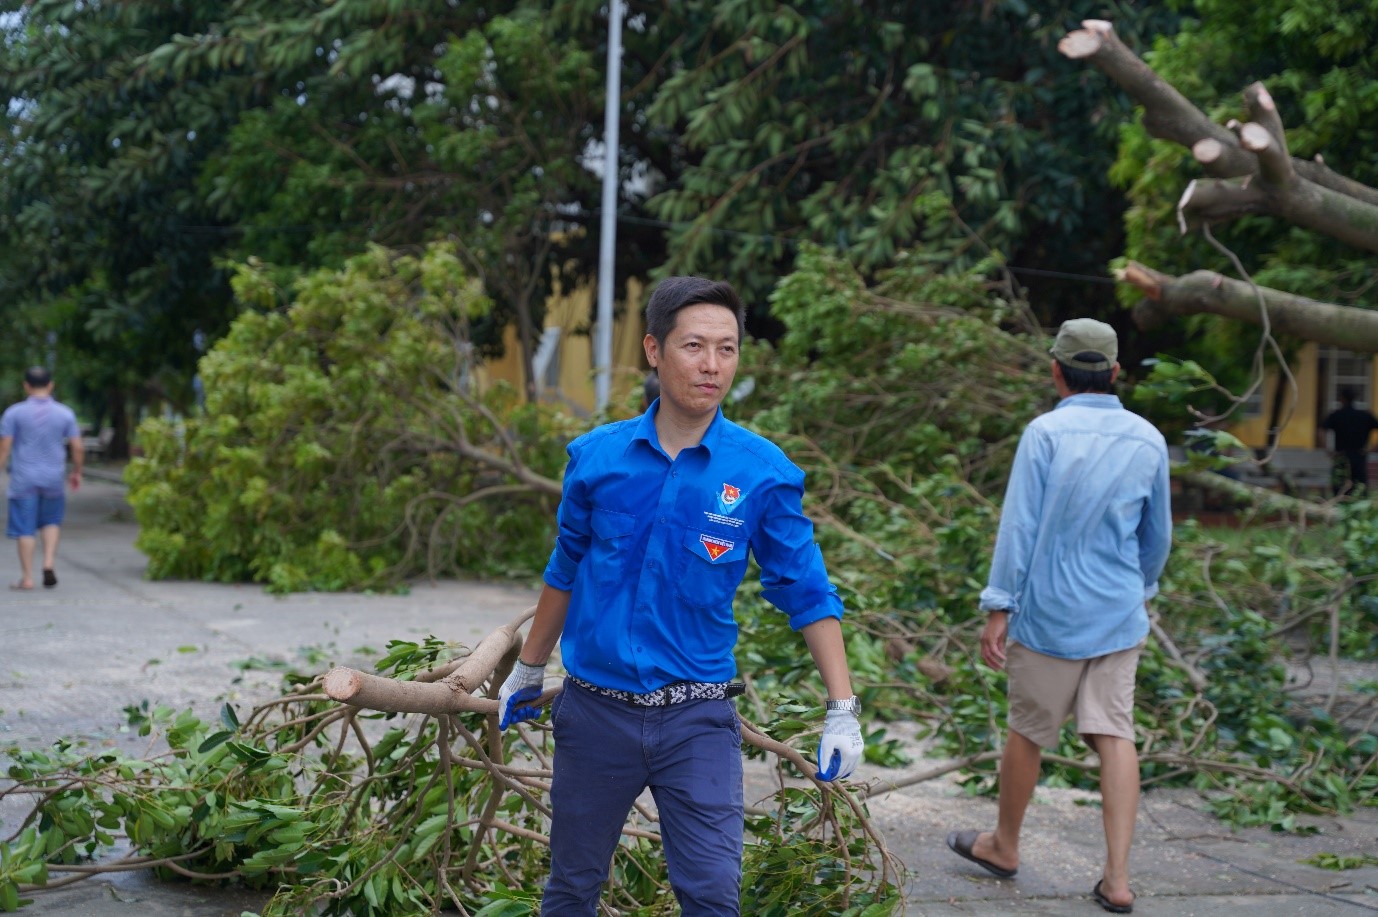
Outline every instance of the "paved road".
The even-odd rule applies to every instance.
[[[278,676],[262,666],[275,660],[322,669],[334,662],[358,661],[360,648],[381,649],[389,639],[429,636],[472,642],[532,604],[536,591],[528,586],[453,582],[418,585],[406,596],[318,595],[270,596],[258,587],[146,581],[143,558],[132,546],[137,531],[118,484],[93,478],[72,501],[58,562],[59,587],[26,594],[0,590],[0,744],[40,745],[60,736],[136,751],[144,741],[123,728],[123,707],[144,702],[190,708],[212,718],[225,700],[250,701],[274,691]],[[1316,852],[1378,854],[1378,810],[1345,818],[1313,818],[1314,836],[1284,836],[1262,831],[1231,832],[1201,812],[1201,799],[1183,790],[1147,793],[1142,804],[1133,859],[1139,902],[1134,912],[1172,917],[1230,917],[1378,912],[1378,867],[1331,873],[1299,862]],[[1101,846],[1098,811],[1089,793],[1041,788],[1027,818],[1025,859],[1017,881],[997,881],[949,853],[942,840],[951,828],[988,826],[994,819],[993,801],[966,798],[951,779],[940,779],[878,795],[871,803],[873,818],[908,869],[908,914],[926,917],[1100,914],[1087,894],[1097,875]],[[96,878],[40,895],[24,913],[78,917],[234,917],[262,900],[249,893],[165,885],[135,875]],[[18,564],[8,544],[0,555],[0,578],[12,580]],[[882,782],[901,782],[907,772],[871,769],[861,775]],[[0,807],[0,830],[12,826],[18,810]],[[912,772],[931,768],[932,760],[915,762]],[[763,786],[757,775],[747,789]]]

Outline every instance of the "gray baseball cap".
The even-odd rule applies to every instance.
[[[1111,369],[1117,360],[1118,346],[1116,333],[1110,325],[1091,318],[1080,318],[1066,321],[1062,324],[1050,352],[1058,361],[1073,368],[1091,371],[1102,371]]]

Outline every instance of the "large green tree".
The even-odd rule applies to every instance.
[[[570,39],[555,34],[534,4],[459,5],[443,2],[412,4],[403,12],[389,4],[354,0],[320,8],[281,8],[281,4],[246,3],[215,32],[221,44],[208,41],[164,47],[158,63],[170,68],[218,53],[248,56],[276,89],[273,104],[245,116],[204,176],[203,187],[218,215],[245,230],[233,251],[287,266],[335,265],[367,243],[412,248],[431,238],[448,237],[458,245],[498,307],[475,339],[491,351],[499,348],[503,326],[516,322],[523,357],[529,361],[539,335],[544,303],[558,278],[577,283],[593,262],[589,239],[580,229],[598,180],[580,161],[601,117],[599,63]],[[534,393],[528,361],[527,395]]]
[[[232,60],[200,72],[154,72],[145,65],[145,56],[175,35],[193,32],[228,4],[143,2],[68,3],[41,0],[5,3],[0,95],[9,100],[0,127],[0,315],[14,333],[2,361],[10,366],[55,359],[68,398],[74,389],[98,413],[104,410],[117,429],[116,451],[123,447],[123,413],[133,394],[155,392],[185,404],[199,335],[218,335],[228,318],[228,285],[213,257],[230,228],[215,218],[194,188],[202,167],[237,115],[260,94],[251,82],[232,80]]]
[[[590,240],[578,228],[597,192],[597,178],[580,164],[600,118],[598,69],[585,50],[553,36],[535,4],[457,5],[438,0],[399,7],[389,2],[172,4],[115,2],[99,4],[35,3],[14,14],[6,36],[9,67],[3,85],[11,99],[4,140],[0,211],[8,252],[35,250],[37,262],[11,253],[0,265],[5,301],[17,312],[32,316],[30,342],[12,362],[35,362],[51,330],[87,380],[129,386],[154,377],[186,386],[202,339],[219,336],[232,309],[222,259],[257,258],[281,265],[284,279],[316,266],[336,266],[374,242],[410,249],[441,235],[456,240],[499,307],[477,342],[495,345],[505,324],[515,319],[528,357],[540,324],[540,308],[561,268],[588,271]]]
[[[653,124],[682,138],[652,208],[670,224],[671,268],[678,270],[725,270],[757,294],[770,288],[805,240],[841,251],[870,275],[893,262],[897,252],[918,244],[917,256],[973,264],[994,248],[1011,264],[1023,266],[1045,320],[1072,309],[1109,308],[1108,288],[1046,277],[1047,271],[1102,276],[1104,261],[1118,250],[1120,203],[1104,177],[1113,157],[1107,143],[1128,106],[1122,98],[1093,91],[1080,67],[1057,54],[1056,43],[1068,26],[1102,7],[1090,2],[833,3],[699,2],[676,4],[654,27],[669,32],[648,113]],[[1172,28],[1174,16],[1162,6],[1130,7],[1120,8],[1121,28],[1131,41]]]

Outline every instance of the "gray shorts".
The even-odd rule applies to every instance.
[[[1008,674],[1009,727],[1045,749],[1057,748],[1061,725],[1071,716],[1075,716],[1077,731],[1082,736],[1101,734],[1135,741],[1133,714],[1136,670],[1144,643],[1128,649],[1089,659],[1071,660],[1041,654],[1011,641],[1007,648],[1006,670]]]

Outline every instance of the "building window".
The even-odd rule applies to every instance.
[[[1347,388],[1353,391],[1355,398],[1355,406],[1366,410],[1371,404],[1372,384],[1371,356],[1331,347],[1322,348],[1320,352],[1320,391],[1322,399],[1322,416],[1340,406],[1339,392]]]

